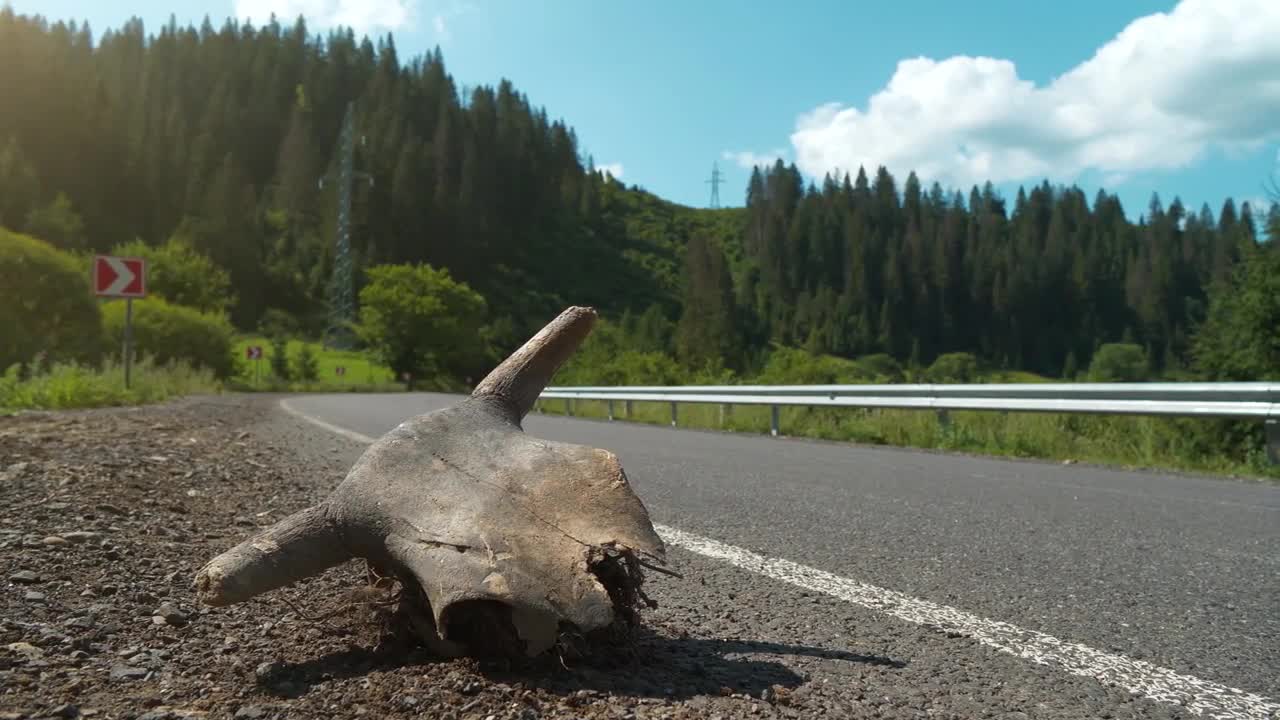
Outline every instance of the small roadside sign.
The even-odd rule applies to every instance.
[[[91,282],[94,294],[99,297],[116,298],[124,298],[126,302],[123,344],[124,384],[126,389],[130,388],[133,336],[132,313],[132,299],[146,297],[146,262],[143,258],[102,255],[95,255],[91,268]]]
[[[260,367],[263,353],[261,346],[254,345],[246,347],[246,357],[254,362],[254,385],[259,384],[261,372]]]

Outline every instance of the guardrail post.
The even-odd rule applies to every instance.
[[[629,420],[632,415],[632,401],[627,399],[624,403],[624,417]]]
[[[1273,464],[1280,465],[1280,419],[1269,419],[1264,422],[1267,447],[1267,453],[1269,461]]]
[[[670,404],[671,420],[671,424],[672,428],[677,427],[677,403],[673,401]]]
[[[573,398],[566,398],[566,414],[569,416],[573,416],[574,412],[574,402]]]
[[[728,419],[732,417],[732,404],[721,404],[719,410],[719,424],[721,428],[724,428]]]
[[[945,431],[951,426],[951,420],[948,411],[944,410],[938,410],[936,414],[939,425],[942,430]]]
[[[779,414],[779,408],[776,404],[771,406],[771,436],[777,437],[780,431]]]
[[[608,420],[613,422],[614,418],[614,402],[611,398],[608,402]]]

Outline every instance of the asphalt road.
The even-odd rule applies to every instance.
[[[526,419],[525,430],[536,436],[606,448],[616,453],[687,574],[685,581],[671,580],[675,601],[719,610],[700,633],[734,632],[737,640],[759,643],[806,642],[826,650],[887,658],[920,674],[899,678],[906,686],[930,688],[921,707],[989,714],[993,705],[1035,717],[1139,716],[1280,717],[1280,488],[1218,479],[988,459],[534,415]],[[292,397],[286,404],[297,413],[375,438],[406,418],[457,402],[457,396],[426,394],[344,395]],[[805,653],[802,672],[824,688],[861,687],[837,658]],[[1135,694],[1107,686],[1116,677]]]

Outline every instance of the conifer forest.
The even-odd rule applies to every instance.
[[[468,89],[455,84],[439,51],[402,58],[390,37],[359,40],[350,30],[313,34],[304,23],[145,28],[136,20],[99,37],[87,26],[19,15],[6,7],[0,17],[0,225],[75,251],[105,251],[136,239],[152,245],[181,236],[230,273],[233,325],[251,332],[271,317],[288,317],[305,331],[323,329],[326,285],[332,273],[335,203],[335,147],[346,107],[353,106],[358,137],[351,235],[357,286],[372,265],[428,263],[475,289],[485,300],[487,329],[508,345],[525,337],[567,305],[594,305],[606,318],[619,319],[644,343],[693,367],[712,361],[746,372],[773,346],[847,357],[886,353],[904,364],[926,365],[943,353],[970,352],[988,366],[1070,377],[1105,343],[1129,342],[1145,348],[1155,375],[1207,367],[1195,341],[1217,293],[1226,292],[1246,259],[1276,253],[1265,229],[1280,222],[1280,210],[1234,202],[1188,207],[1179,199],[1153,196],[1141,213],[1127,213],[1115,196],[1042,182],[1002,198],[992,187],[950,188],[923,184],[909,168],[871,168],[810,182],[792,165],[758,168],[745,189],[745,207],[700,209],[675,205],[595,170],[570,125],[504,81]]]

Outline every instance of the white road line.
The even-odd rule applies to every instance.
[[[1106,652],[999,621],[987,619],[957,609],[843,577],[783,559],[762,556],[751,551],[656,523],[655,528],[667,543],[706,557],[725,561],[741,569],[826,595],[909,622],[964,636],[1011,655],[1125,689],[1134,694],[1159,703],[1182,706],[1199,715],[1220,720],[1258,720],[1280,717],[1280,703],[1258,694],[1200,679],[1146,662]],[[374,438],[328,423],[290,407],[284,400],[279,405],[290,414],[360,443],[371,444]]]
[[[375,438],[344,428],[329,423],[301,412],[293,408],[286,400],[282,400],[279,404],[282,409],[295,416],[327,430],[362,444],[371,444],[375,442]]]
[[[668,527],[654,525],[666,542],[707,557],[725,561],[734,566],[812,591],[819,592],[910,622],[965,636],[1012,655],[1120,687],[1157,702],[1180,705],[1206,717],[1227,719],[1268,718],[1280,713],[1280,705],[1262,696],[1186,675],[1139,660],[1105,652],[1002,622],[983,618],[952,608],[839,576],[789,561],[762,556],[750,551]]]

